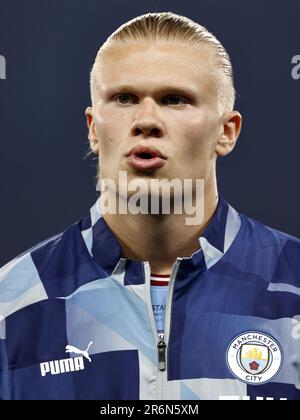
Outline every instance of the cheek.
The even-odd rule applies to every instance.
[[[128,131],[128,123],[129,125],[128,116],[122,111],[117,111],[113,110],[108,107],[104,107],[99,106],[94,116],[95,123],[95,127],[100,141],[100,148],[103,152],[110,151],[112,147],[115,148],[122,144],[122,138],[126,138]]]
[[[199,112],[195,113],[191,113],[178,121],[178,128],[180,133],[180,137],[185,141],[182,142],[184,151],[191,160],[202,158],[206,158],[214,147],[215,140],[217,139],[217,127],[215,118],[211,117],[207,112],[199,114]]]
[[[109,112],[107,112],[104,108],[100,107],[99,107],[94,115],[94,118],[96,130],[100,138],[103,139],[109,132],[112,126],[112,122],[111,120],[112,118]]]
[[[204,121],[198,117],[192,118],[183,118],[179,121],[178,128],[179,140],[181,139],[183,140],[179,143],[184,150],[189,156],[189,158],[193,158],[195,152],[204,148],[206,143],[206,129]]]

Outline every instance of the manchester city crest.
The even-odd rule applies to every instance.
[[[234,338],[228,347],[226,356],[227,360],[227,365],[234,376],[246,383],[256,385],[262,384],[267,382],[274,378],[278,373],[282,364],[282,351],[278,342],[273,338],[267,334],[255,331],[248,331]]]

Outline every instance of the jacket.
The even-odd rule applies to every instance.
[[[266,226],[238,212],[220,196],[218,206],[207,228],[199,238],[199,249],[188,258],[178,258],[174,263],[169,285],[165,316],[165,339],[158,338],[151,305],[150,286],[150,264],[146,261],[127,260],[121,257],[121,247],[99,212],[99,199],[85,217],[61,233],[39,244],[5,265],[0,271],[0,398],[9,400],[30,399],[162,400],[243,399],[300,399],[300,240]]]

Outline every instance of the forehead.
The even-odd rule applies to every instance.
[[[213,53],[208,48],[197,46],[192,46],[186,43],[172,41],[146,41],[132,42],[121,43],[123,44],[114,43],[105,49],[97,70],[97,79],[100,90],[104,90],[112,88],[117,84],[122,85],[130,85],[134,84],[135,86],[159,88],[173,83],[178,85],[196,90],[199,89],[207,91],[214,91],[213,62]]]

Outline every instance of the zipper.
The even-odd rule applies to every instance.
[[[157,345],[158,355],[158,364],[159,370],[163,372],[164,371],[166,370],[166,345],[164,340],[162,339],[161,338]]]
[[[158,359],[158,400],[162,400],[166,399],[167,377],[168,364],[167,361],[167,348],[169,339],[171,318],[171,313],[172,299],[174,287],[174,284],[178,269],[182,258],[177,258],[175,263],[173,265],[169,283],[168,293],[165,311],[164,332],[164,339],[158,336],[157,330],[152,307],[150,287],[150,266],[148,262],[144,264],[144,268],[146,276],[146,284],[148,285],[147,294],[147,302],[148,312],[152,329],[153,336],[155,341]]]

